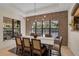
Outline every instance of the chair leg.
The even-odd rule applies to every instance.
[[[59,53],[59,56],[61,56],[61,53]]]
[[[30,56],[32,56],[32,53],[30,51]]]
[[[25,55],[24,53],[24,49],[22,54]]]
[[[19,55],[22,55],[22,49],[17,48],[17,50],[16,51],[21,54]]]
[[[32,57],[32,49],[30,53],[31,55]]]
[[[18,51],[18,48],[16,48],[16,55]]]
[[[61,56],[61,49],[59,52],[59,56]]]
[[[23,47],[22,50],[22,56],[24,52],[23,51]]]
[[[33,56],[33,53],[30,54]]]
[[[23,55],[23,49],[21,49],[21,55]]]

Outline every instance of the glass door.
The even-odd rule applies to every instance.
[[[3,17],[3,40],[8,40],[18,35],[21,35],[20,27],[21,29],[20,25],[20,21],[18,20],[11,19],[7,17]]]
[[[18,20],[14,20],[14,36],[20,35],[20,21]]]
[[[12,38],[12,20],[10,18],[4,17],[3,18],[3,38],[4,40],[8,40]]]

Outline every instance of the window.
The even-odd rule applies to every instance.
[[[43,21],[43,35],[44,37],[47,32],[49,35],[49,21]]]
[[[36,33],[40,36],[42,36],[42,22],[37,22],[37,26],[36,29],[37,27]]]
[[[42,36],[42,22],[41,21],[39,22],[34,22],[32,28],[32,33],[36,33],[40,36]]]
[[[14,27],[13,29],[14,31],[13,37],[14,36],[20,35],[20,21],[18,20],[14,20],[13,28]]]
[[[32,31],[33,33],[37,33],[41,36],[45,36],[46,32],[47,33],[52,36],[57,37],[59,34],[59,22],[56,20],[57,21],[51,20],[47,21],[39,21],[41,22],[38,21],[33,23],[32,27]]]
[[[57,37],[59,34],[59,30],[58,21],[51,21],[51,35],[55,37]]]

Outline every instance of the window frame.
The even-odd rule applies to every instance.
[[[54,21],[58,21],[58,37],[59,35],[59,21],[57,20],[47,20],[49,23],[49,28],[43,28],[44,24],[43,26],[44,20],[42,20],[41,23],[42,23],[41,28],[37,28],[37,22],[38,22],[40,21],[36,21],[35,24],[35,28],[31,28],[36,30],[33,32],[36,33],[37,33],[37,29],[41,29],[41,33],[42,35],[40,36],[43,36],[44,31],[43,33],[44,29],[48,29],[49,33],[49,35],[53,35],[52,34],[51,32],[53,28],[51,28],[51,22]]]

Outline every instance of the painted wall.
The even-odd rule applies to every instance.
[[[73,18],[73,16],[71,16],[71,13],[73,8],[75,4],[74,3],[68,13],[68,46],[72,51],[74,54],[74,55],[78,55],[79,57],[79,32],[77,31],[73,31],[70,29],[72,29],[69,25],[69,24]]]
[[[0,34],[1,32],[0,37],[0,49],[8,47],[8,46],[14,44],[9,41],[3,41],[3,16],[6,17],[7,17],[19,20],[21,21],[21,31],[22,35],[25,35],[25,21],[23,17],[20,15],[22,14],[20,14],[16,11],[14,11],[16,10],[10,7],[11,6],[7,6],[5,7],[4,5],[4,7],[0,5]],[[9,44],[8,45],[8,43],[9,43]]]

